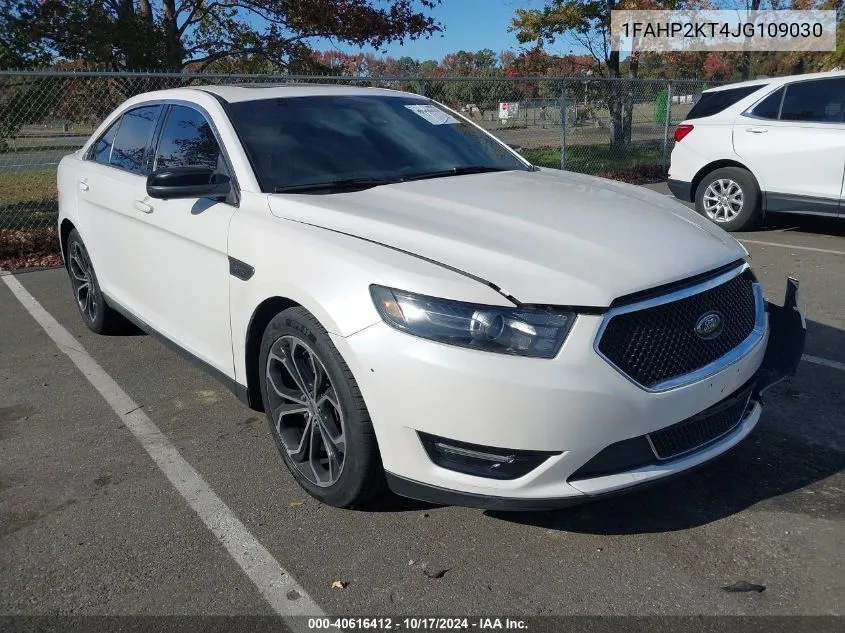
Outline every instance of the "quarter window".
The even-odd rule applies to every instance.
[[[747,96],[763,88],[765,84],[713,91],[702,93],[700,98],[693,106],[685,119],[693,119],[713,116],[732,106]]]
[[[764,99],[755,106],[751,112],[752,115],[758,118],[774,120],[778,119],[779,113],[784,92],[782,87]]]
[[[171,109],[163,130],[156,157],[155,168],[159,169],[186,166],[200,166],[218,169],[221,151],[210,125],[201,112],[191,108],[175,105]]]
[[[146,158],[148,145],[160,111],[161,105],[139,107],[125,113],[122,117],[114,142],[109,164],[134,173],[142,174],[147,172]]]
[[[789,121],[826,122],[842,122],[845,111],[845,79],[838,79],[813,80],[796,82],[788,85],[781,110],[780,119]]]

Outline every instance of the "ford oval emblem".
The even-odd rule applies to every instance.
[[[695,333],[703,339],[713,339],[719,336],[723,330],[724,322],[722,314],[717,311],[710,311],[700,316],[696,322],[694,328]]]

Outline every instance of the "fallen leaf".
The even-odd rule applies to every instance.
[[[341,590],[347,587],[349,583],[346,581],[340,580],[336,580],[331,584],[332,589],[339,589]]]
[[[291,507],[298,507],[303,505],[303,502],[299,501],[294,501],[290,502],[290,504]]]
[[[743,581],[739,581],[730,585],[723,587],[723,590],[729,592],[755,592],[760,593],[766,590],[766,586]]]
[[[435,567],[428,569],[428,568],[423,570],[425,575],[429,578],[434,579],[438,579],[443,577],[451,569],[447,568],[439,568]]]

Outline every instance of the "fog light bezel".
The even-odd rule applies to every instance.
[[[513,480],[527,475],[551,457],[560,454],[560,451],[541,451],[508,449],[475,444],[450,439],[417,431],[418,436],[430,460],[437,466],[460,473],[496,480]]]

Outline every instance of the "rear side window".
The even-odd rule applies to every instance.
[[[131,172],[141,174],[146,173],[146,153],[161,107],[160,105],[139,107],[124,114],[121,118],[121,122],[115,138],[109,164]]]
[[[777,120],[779,115],[781,105],[784,93],[784,88],[780,88],[757,104],[750,112],[755,117],[764,119]]]
[[[690,111],[686,118],[689,119],[701,118],[715,115],[735,104],[745,97],[757,91],[762,89],[765,85],[756,85],[703,93]]]
[[[120,122],[118,118],[107,130],[91,147],[88,158],[93,161],[105,165],[109,164],[109,160],[111,152],[113,141]]]
[[[780,116],[780,120],[791,121],[830,122],[843,122],[843,111],[845,111],[845,79],[833,79],[802,81],[790,84],[786,88],[786,94],[784,98]]]
[[[217,169],[221,151],[210,125],[201,112],[194,109],[182,106],[173,106],[169,113],[163,130],[156,157],[155,168],[159,169],[186,166],[201,166]]]

